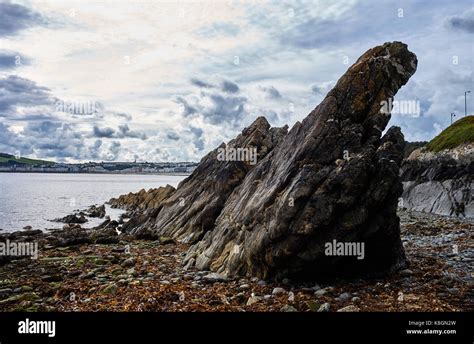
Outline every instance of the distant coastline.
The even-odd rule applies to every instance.
[[[17,156],[5,153],[0,153],[0,172],[19,173],[63,173],[96,174],[119,174],[170,175],[185,176],[191,174],[198,165],[194,162],[153,162],[111,162],[103,161],[99,162],[67,163],[40,160]]]
[[[25,173],[38,174],[85,174],[108,175],[151,175],[174,176],[189,176],[193,172],[130,172],[110,171],[104,172],[90,171],[92,172],[82,171],[77,172],[69,171],[12,171],[0,170],[0,173],[22,173],[27,174]]]

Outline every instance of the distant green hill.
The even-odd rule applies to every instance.
[[[467,116],[457,121],[443,131],[426,145],[427,150],[435,152],[438,152],[445,149],[451,149],[456,147],[463,143],[474,142],[474,116]]]
[[[54,164],[54,162],[48,161],[31,159],[23,157],[19,157],[17,158],[14,156],[10,154],[4,153],[0,153],[0,165],[11,165],[15,164],[26,165],[47,165]]]

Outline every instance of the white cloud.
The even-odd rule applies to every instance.
[[[312,0],[267,2],[241,1],[191,1],[169,2],[127,1],[43,1],[24,2],[25,14],[21,26],[16,26],[14,35],[0,36],[0,42],[8,70],[0,71],[3,78],[15,75],[33,83],[44,92],[17,103],[12,111],[1,113],[4,135],[20,145],[31,141],[31,154],[42,158],[57,153],[59,158],[74,160],[106,159],[131,160],[196,160],[223,141],[228,141],[258,116],[265,115],[273,126],[291,125],[305,117],[321,100],[347,68],[369,47],[391,40],[403,40],[419,57],[419,70],[397,97],[421,100],[421,118],[393,116],[392,123],[400,126],[408,139],[428,139],[448,124],[450,112],[462,113],[464,89],[473,89],[473,65],[471,21],[472,5],[466,0],[456,2],[434,1],[428,5],[406,0],[385,2]],[[60,141],[56,151],[34,144],[26,135],[35,137],[32,122],[61,123],[55,131],[79,146],[75,148]],[[75,102],[100,102],[104,109],[90,116],[80,116],[54,111],[48,107],[52,99]],[[10,51],[28,57],[27,62],[12,69]],[[1,141],[0,149],[15,149],[15,145]],[[472,111],[474,105],[472,93],[468,105]],[[111,128],[112,133],[104,135],[105,128]],[[399,17],[399,8],[403,8],[403,17]],[[92,135],[95,126],[99,135]]]

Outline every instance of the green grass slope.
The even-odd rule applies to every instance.
[[[467,116],[457,121],[443,131],[426,145],[427,150],[435,152],[438,152],[445,149],[451,149],[456,147],[464,143],[474,142],[474,116]]]
[[[54,162],[41,160],[31,159],[23,157],[16,158],[15,156],[9,154],[1,153],[0,154],[0,164],[10,164],[14,163],[28,165],[43,165],[54,164]]]

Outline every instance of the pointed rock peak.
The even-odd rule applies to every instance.
[[[417,59],[416,55],[409,51],[407,45],[401,42],[394,41],[396,42],[388,42],[380,46],[375,47],[369,50],[361,56],[351,68],[355,68],[370,61],[376,61],[381,62],[384,60],[390,63],[394,67],[396,72],[401,76],[401,81],[404,82],[398,86],[400,86],[406,83],[411,76],[415,73],[417,66]]]
[[[270,127],[270,125],[266,118],[264,116],[260,116],[248,127],[243,130],[244,133],[248,131],[255,130],[255,129],[264,130],[268,130]]]

